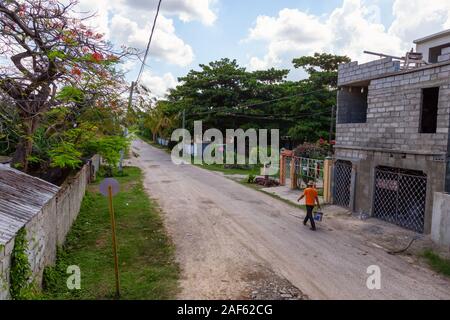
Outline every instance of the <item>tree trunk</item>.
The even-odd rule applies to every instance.
[[[21,170],[28,173],[29,167],[29,163],[28,159],[32,152],[33,142],[32,138],[38,124],[38,120],[36,116],[34,118],[23,120],[24,132],[24,136],[21,137],[19,143],[17,144],[15,152],[12,159],[12,166],[17,169]]]

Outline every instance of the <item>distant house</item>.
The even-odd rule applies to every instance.
[[[337,138],[335,147],[334,202],[358,213],[362,212],[421,233],[430,233],[432,224],[433,196],[435,192],[450,192],[449,139],[450,115],[450,29],[415,41],[417,53],[411,53],[412,65],[389,57],[362,64],[355,62],[341,65],[339,69],[338,86]]]

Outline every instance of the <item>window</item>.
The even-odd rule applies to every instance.
[[[338,96],[338,124],[359,123],[367,123],[368,93],[368,86],[355,86],[353,87],[344,87],[339,91]]]
[[[436,133],[437,129],[438,104],[439,100],[439,87],[435,87],[433,88],[428,88],[422,89],[422,103],[421,118],[421,122],[420,133]]]
[[[450,43],[436,47],[433,47],[429,49],[429,62],[432,63],[436,63],[438,62],[438,58],[442,53],[442,49],[449,47],[450,47]]]

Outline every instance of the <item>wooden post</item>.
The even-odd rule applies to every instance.
[[[331,184],[332,168],[332,159],[331,157],[327,157],[324,162],[324,169],[323,167],[324,173],[324,182],[323,180],[324,188],[324,193],[323,191],[324,198],[324,202],[328,204],[332,203],[332,193],[331,188],[332,182]]]
[[[297,183],[295,169],[295,157],[293,156],[291,157],[290,168],[290,188],[293,189],[293,190],[297,188]]]
[[[114,211],[113,204],[113,195],[112,186],[110,185],[108,186],[108,190],[109,210],[111,219],[112,237],[113,250],[114,260],[115,273],[116,289],[116,298],[120,298],[120,288],[119,267],[117,249],[116,232],[116,228]]]
[[[280,159],[279,180],[280,184],[282,186],[284,186],[286,182],[285,179],[285,170],[286,170],[285,166],[286,162],[285,155],[283,154],[281,154]]]

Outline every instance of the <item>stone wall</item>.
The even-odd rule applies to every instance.
[[[0,300],[5,300],[9,298],[9,276],[10,260],[11,254],[13,250],[14,244],[14,239],[4,246],[0,246]]]
[[[24,226],[27,233],[28,247],[28,256],[33,276],[32,280],[39,284],[41,284],[44,268],[55,263],[57,247],[63,244],[68,233],[79,212],[82,201],[88,184],[94,177],[100,166],[100,156],[94,156],[91,161],[87,164],[73,177],[68,179],[63,185],[57,195],[44,206],[41,211],[37,214]],[[14,246],[14,239],[1,248],[0,246],[0,300],[4,300],[9,298],[9,272],[11,260],[11,256]]]

